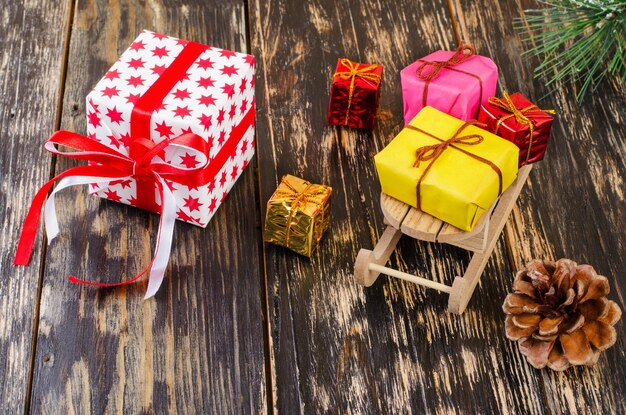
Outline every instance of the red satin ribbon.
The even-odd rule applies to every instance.
[[[238,144],[254,121],[254,102],[239,124],[233,128],[227,140],[214,158],[209,160],[210,145],[196,134],[188,133],[156,144],[150,140],[150,120],[153,112],[186,71],[207,47],[193,42],[189,42],[170,66],[148,90],[136,104],[131,115],[131,132],[130,155],[126,156],[90,138],[66,131],[55,132],[45,143],[46,149],[54,154],[89,161],[90,165],[71,168],[54,177],[39,189],[32,202],[23,225],[14,260],[14,265],[28,265],[34,244],[42,209],[48,194],[55,182],[63,178],[75,176],[85,176],[116,179],[133,176],[137,182],[137,199],[147,201],[142,208],[163,213],[163,202],[160,207],[155,200],[155,186],[162,201],[164,189],[160,177],[191,187],[205,185],[216,176],[236,150]],[[206,156],[206,162],[195,168],[183,168],[160,162],[154,162],[155,156],[163,158],[164,150],[171,145],[184,146],[201,153]],[[104,287],[117,286],[131,283],[137,280],[151,269],[154,259],[141,273],[130,279],[117,283],[99,283],[82,280],[70,275],[69,281]],[[63,145],[78,152],[72,153],[59,152],[54,145]]]
[[[56,181],[65,177],[78,176],[86,176],[107,178],[142,177],[157,185],[161,198],[163,198],[163,190],[157,175],[182,184],[191,185],[199,184],[202,171],[208,166],[208,161],[193,169],[184,169],[168,164],[153,162],[154,157],[170,145],[182,145],[193,149],[204,154],[208,154],[209,146],[202,138],[192,133],[187,133],[172,139],[167,139],[158,144],[143,138],[136,139],[137,143],[146,150],[138,160],[128,157],[98,142],[77,134],[66,131],[57,131],[45,143],[46,149],[54,154],[97,163],[96,165],[78,166],[61,173],[42,186],[35,196],[25,220],[18,244],[14,261],[14,265],[28,265],[40,219],[42,209],[48,193]],[[131,280],[114,284],[103,284],[80,281],[88,284],[102,286],[112,286],[131,282],[137,279],[150,269],[152,262],[143,272]],[[58,151],[54,145],[62,145],[78,151],[75,153],[67,153]],[[69,276],[72,281],[79,282],[76,278]],[[161,205],[159,212],[163,211]]]
[[[130,125],[131,126],[130,156],[135,159],[140,158],[144,150],[134,138],[139,137],[151,138],[150,126],[152,114],[161,105],[163,100],[202,53],[207,50],[206,46],[193,42],[188,42],[181,52],[145,93],[140,98],[135,104],[131,114]],[[138,177],[137,182],[137,207],[154,212],[160,211],[155,198],[155,184],[145,177]]]

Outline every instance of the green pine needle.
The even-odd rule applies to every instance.
[[[539,57],[543,60],[535,69],[535,77],[547,79],[547,86],[551,86],[560,81],[581,84],[576,98],[580,104],[588,90],[596,88],[604,77],[613,76],[621,80],[626,80],[626,0],[537,0],[547,8],[525,10],[525,17],[516,19],[514,25],[515,29],[523,33],[522,42],[530,47],[524,54]]]

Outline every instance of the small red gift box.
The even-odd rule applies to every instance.
[[[363,64],[354,62],[342,57],[338,62],[331,87],[328,120],[329,124],[341,125],[364,129],[373,129],[376,117],[381,86],[383,66],[374,64]]]
[[[540,161],[543,157],[547,148],[547,144],[553,120],[554,111],[541,109],[526,99],[523,95],[518,92],[510,95],[504,90],[502,99],[494,97],[490,98],[487,104],[481,106],[477,120],[487,125],[485,129],[515,144],[520,148],[519,161],[520,166]]]

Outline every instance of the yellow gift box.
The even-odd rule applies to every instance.
[[[428,106],[423,108],[385,148],[375,156],[375,162],[383,193],[400,200],[464,231],[470,231],[478,221],[480,217],[517,177],[519,149],[516,145],[476,126],[471,122],[465,122]]]

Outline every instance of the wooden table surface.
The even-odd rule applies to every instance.
[[[153,0],[147,1],[87,0],[65,1],[30,0],[6,3],[1,7],[0,126],[3,143],[0,149],[0,413],[323,413],[605,413],[626,411],[625,324],[617,323],[618,341],[593,368],[575,368],[563,373],[533,369],[504,335],[502,303],[516,271],[529,259],[567,257],[593,265],[613,283],[610,297],[624,308],[626,256],[626,127],[626,88],[616,80],[606,82],[578,107],[574,87],[558,85],[553,95],[532,74],[533,62],[520,55],[523,49],[511,22],[534,1],[452,0],[363,0]],[[63,233],[48,247],[40,230],[30,267],[12,267],[15,240],[33,194],[50,177],[77,163],[45,153],[42,143],[57,128],[86,133],[84,96],[143,28],[256,55],[257,155],[206,229],[177,222],[173,251],[165,282],[155,299],[143,301],[144,283],[118,289],[93,289],[69,283],[69,273],[102,278],[133,274],[150,260],[158,216],[86,195],[85,190],[66,190],[57,201]],[[454,49],[461,38],[471,42],[481,54],[493,57],[500,69],[500,88],[523,93],[543,107],[559,113],[546,159],[534,168],[466,312],[461,316],[446,314],[447,296],[406,282],[382,278],[367,290],[355,284],[351,272],[359,248],[372,248],[384,229],[373,157],[403,125],[399,70],[436,49]],[[261,241],[265,204],[282,175],[289,173],[334,187],[332,224],[317,253],[309,260]],[[385,78],[377,126],[372,133],[328,126],[326,120],[330,78],[338,57],[384,64]],[[421,242],[404,237],[389,266],[449,284],[468,265],[468,252],[448,246]]]

